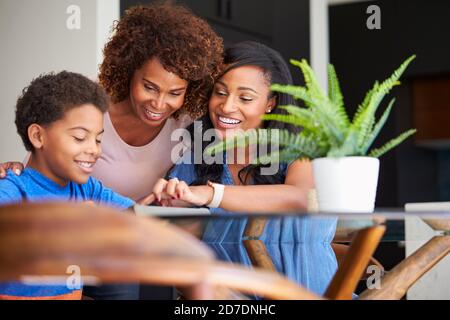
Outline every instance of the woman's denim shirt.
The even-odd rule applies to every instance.
[[[268,219],[264,231],[259,239],[264,243],[276,269],[292,280],[299,283],[308,289],[319,294],[324,293],[337,269],[337,261],[330,244],[334,237],[336,229],[336,219],[315,219],[304,217],[287,216],[287,217]],[[248,219],[215,219],[208,222],[204,230],[203,241],[213,248],[220,259],[251,266],[252,264],[242,242],[245,238],[244,234]],[[192,162],[193,156],[189,150],[180,161],[169,172],[168,177],[185,181],[189,185],[198,179]],[[220,182],[225,185],[233,185],[233,179],[228,166],[224,160],[224,168]],[[218,208],[210,208],[211,214],[219,214],[231,215],[234,213]],[[280,169],[286,175],[288,164],[280,164]]]

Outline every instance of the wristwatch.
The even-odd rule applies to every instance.
[[[212,200],[207,204],[205,205],[208,206],[210,208],[218,208],[223,198],[225,185],[221,184],[213,183],[209,181],[208,181],[207,185],[212,187],[214,190],[214,192]]]

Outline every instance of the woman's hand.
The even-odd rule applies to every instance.
[[[161,201],[158,201],[154,193],[150,193],[149,195],[136,201],[137,204],[144,205],[150,205],[154,203],[161,206],[166,207],[189,207],[193,206],[190,203],[180,200],[165,199],[161,199]]]
[[[0,163],[0,178],[5,178],[6,176],[6,171],[9,169],[13,171],[16,175],[20,175],[22,172],[24,168],[23,164],[20,162],[8,162],[4,163]]]
[[[169,180],[159,179],[155,185],[152,194],[143,199],[148,204],[157,201],[164,205],[171,206],[180,206],[180,201],[186,203],[196,206],[202,206],[207,204],[212,200],[214,192],[213,188],[209,186],[188,186],[184,181],[180,181],[175,178]]]

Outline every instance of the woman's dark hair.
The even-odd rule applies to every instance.
[[[154,3],[146,6],[137,6],[130,8],[114,27],[114,34],[104,48],[104,60],[100,67],[99,81],[111,97],[113,103],[117,103],[129,97],[130,89],[130,83],[135,71],[151,58],[156,57],[167,71],[172,72],[189,83],[183,107],[175,112],[172,117],[176,118],[183,113],[189,114],[192,119],[196,119],[205,113],[209,92],[222,67],[223,44],[221,39],[204,20],[196,16],[188,9],[183,6],[166,3]]]
[[[45,126],[63,118],[65,113],[70,110],[86,104],[91,104],[103,113],[107,111],[109,102],[107,94],[101,86],[80,74],[66,71],[56,73],[43,74],[33,80],[28,87],[24,88],[22,94],[18,99],[16,106],[15,122],[17,129],[27,151],[34,151],[33,146],[29,139],[28,132],[28,127],[32,124],[37,124]]]
[[[263,44],[251,41],[244,41],[236,44],[230,47],[225,51],[224,62],[227,67],[222,75],[233,69],[245,66],[255,66],[262,69],[267,79],[269,84],[292,84],[293,80],[287,64],[279,53]],[[239,178],[242,184],[246,184],[248,177],[252,179],[253,184],[279,184],[284,183],[284,172],[279,171],[273,175],[261,175],[261,168],[265,165],[248,165],[239,172]],[[201,164],[195,164],[195,169],[198,179],[193,183],[197,185],[205,184],[208,180],[214,182],[220,182],[223,171],[223,164],[214,164],[208,165],[203,163]],[[295,105],[295,100],[289,95],[283,93],[273,92],[272,95],[276,97],[276,105],[272,112],[274,114],[286,114],[286,111],[276,107],[279,105]],[[286,129],[296,133],[299,129],[291,125],[277,121],[264,121],[263,128]],[[208,113],[201,118],[203,132],[214,127]],[[211,143],[203,140],[203,151]],[[193,124],[189,129],[193,135]]]

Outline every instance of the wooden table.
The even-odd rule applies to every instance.
[[[410,216],[419,217],[437,232],[435,236],[412,255],[408,257],[388,272],[382,273],[381,286],[375,289],[368,289],[359,295],[359,299],[401,299],[412,285],[438,262],[450,252],[450,212],[421,212],[407,213],[402,210],[394,209],[377,209],[374,214],[340,213],[299,213],[295,216],[299,219],[307,217],[317,218],[336,217],[341,220],[356,221],[361,218],[365,223],[358,228],[338,230],[335,240],[340,241],[349,241],[350,245],[344,257],[342,257],[337,271],[323,296],[330,299],[351,299],[360,280],[365,273],[368,266],[375,261],[372,256],[382,240],[385,233],[387,220],[403,220]],[[260,215],[242,214],[241,218],[248,219],[242,243],[246,250],[253,266],[259,267],[276,272],[279,261],[274,261],[268,251],[264,242],[260,238],[264,231],[268,219],[282,219],[286,217],[292,217],[292,214],[278,214],[269,215]],[[197,217],[205,223],[213,223],[214,219],[231,219],[230,215],[211,218]],[[401,241],[405,239],[397,239]]]

